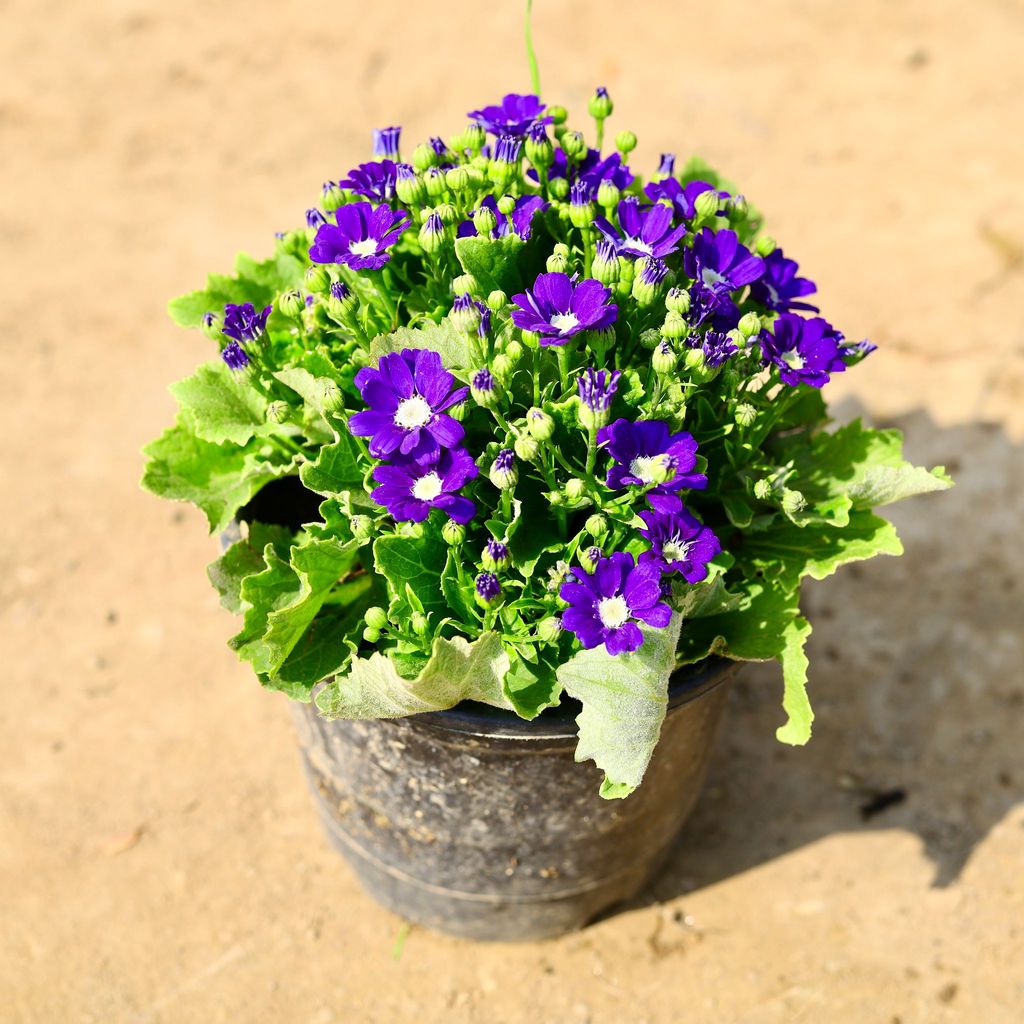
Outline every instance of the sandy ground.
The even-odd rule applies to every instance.
[[[369,1022],[707,1022],[877,1024],[1024,1020],[1024,770],[1020,521],[1024,512],[1024,6],[1016,0],[931,0],[622,5],[538,0],[537,31],[547,93],[580,112],[593,85],[607,83],[617,102],[616,127],[637,129],[650,167],[661,150],[698,151],[739,180],[819,286],[827,313],[852,337],[871,336],[883,350],[832,388],[841,412],[905,426],[911,455],[953,467],[960,487],[895,510],[909,553],[847,572],[808,591],[817,736],[805,750],[777,746],[779,682],[773,670],[752,669],[735,694],[705,796],[668,871],[635,905],[571,938],[533,946],[476,946],[414,929],[394,956],[402,922],[371,904],[321,837],[303,784],[284,700],[263,693],[224,645],[233,628],[203,576],[214,549],[197,514],[139,493],[139,447],[172,416],[165,386],[207,355],[202,338],[178,333],[162,314],[165,301],[229,265],[236,248],[265,252],[272,230],[295,223],[326,179],[365,156],[370,127],[401,122],[410,138],[458,128],[467,109],[526,83],[517,4],[334,4],[9,0],[0,3],[0,231],[5,259],[0,313],[5,445],[0,456],[0,623],[6,672],[0,712],[0,1018],[4,1023]],[[872,815],[877,795],[905,798]]]

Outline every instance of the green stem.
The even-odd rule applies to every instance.
[[[604,129],[604,118],[595,118],[596,126],[596,147],[599,152],[602,150]]]
[[[530,72],[533,91],[535,95],[541,96],[541,89],[539,68],[533,44],[531,23],[533,0],[527,0],[526,6],[525,29],[525,39],[527,56]]]

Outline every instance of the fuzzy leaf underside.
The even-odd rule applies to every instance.
[[[292,533],[285,527],[254,522],[249,525],[248,536],[231,545],[221,556],[208,567],[208,577],[220,596],[222,606],[237,615],[244,611],[240,588],[245,578],[266,570],[263,552],[269,543],[280,557],[286,557],[292,538]]]
[[[638,651],[615,656],[609,655],[603,646],[579,652],[557,669],[558,681],[569,695],[581,701],[583,708],[577,719],[579,737],[575,758],[578,762],[591,758],[605,774],[600,794],[608,799],[625,798],[639,786],[658,739],[667,708],[669,678],[675,666],[675,653],[682,623],[682,616],[676,612],[664,630],[641,627],[645,640]]]
[[[171,385],[169,390],[187,415],[195,433],[201,439],[216,444],[230,443],[244,446],[261,428],[266,429],[267,402],[245,379],[234,373],[221,361],[204,364],[191,376]]]
[[[493,633],[487,633],[472,642],[460,637],[450,639],[435,637],[431,657],[415,678],[409,679],[400,675],[393,661],[378,651],[369,657],[353,659],[348,674],[332,681],[316,698],[317,707],[326,718],[366,719],[371,718],[394,718],[426,712],[452,708],[464,700],[472,700],[511,710],[511,705],[503,693],[502,682],[509,668],[509,658],[499,637]]]
[[[416,350],[429,349],[439,353],[443,365],[450,370],[468,369],[472,360],[468,339],[465,334],[459,331],[447,319],[438,324],[428,322],[417,327],[401,327],[389,334],[377,336],[370,345],[370,356],[376,360],[388,353],[412,349]]]

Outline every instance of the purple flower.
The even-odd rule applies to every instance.
[[[799,299],[816,291],[816,286],[813,281],[797,276],[798,264],[794,261],[785,257],[781,249],[777,249],[764,258],[765,274],[751,285],[751,297],[771,309],[782,312],[798,309],[817,312],[818,308]]]
[[[318,263],[342,263],[355,270],[381,268],[391,257],[387,251],[410,225],[409,215],[403,211],[397,213],[385,204],[374,207],[368,202],[356,202],[339,207],[335,213],[336,225],[324,224],[319,227],[309,254],[312,261]]]
[[[549,171],[549,178],[567,178],[571,184],[579,180],[586,180],[596,192],[602,181],[608,180],[622,190],[626,189],[635,178],[626,165],[622,164],[621,155],[616,153],[603,159],[598,149],[590,149],[582,161],[571,165],[563,150],[557,149],[554,155],[554,161]],[[537,181],[536,171],[530,170],[527,175]]]
[[[478,122],[489,132],[497,136],[507,135],[522,136],[534,124],[550,124],[553,118],[541,116],[545,106],[536,95],[528,94],[524,95],[511,93],[504,96],[500,104],[487,106],[479,110],[469,112],[468,117]]]
[[[378,202],[389,202],[394,198],[397,175],[397,167],[393,160],[386,159],[382,161],[363,163],[348,173],[348,177],[339,182],[340,186],[356,194]]]
[[[575,634],[584,648],[590,649],[604,643],[607,653],[614,655],[635,651],[643,644],[643,636],[634,619],[660,629],[667,626],[671,618],[671,608],[661,600],[661,566],[653,561],[635,565],[632,555],[620,552],[598,561],[592,575],[578,568],[572,570],[576,580],[563,583],[558,596],[570,605],[563,613],[561,619],[563,627]]]
[[[478,601],[485,606],[491,604],[500,596],[501,586],[498,577],[493,573],[485,571],[478,574],[475,580],[475,588]]]
[[[386,457],[397,450],[403,455],[413,457],[428,454],[440,448],[455,448],[465,435],[462,426],[443,411],[465,400],[469,388],[463,387],[453,390],[454,376],[443,368],[440,355],[435,351],[407,349],[400,353],[388,353],[380,358],[378,368],[363,367],[355,376],[354,381],[369,409],[351,416],[348,427],[355,436],[370,436],[369,453],[378,458]]]
[[[506,237],[512,231],[524,241],[530,240],[532,232],[532,220],[536,214],[548,208],[550,204],[544,201],[542,197],[533,195],[521,196],[516,199],[514,208],[510,216],[506,217],[497,207],[497,201],[493,195],[488,195],[481,201],[480,206],[490,208],[496,217],[496,226],[491,234],[492,238]],[[477,236],[478,232],[472,220],[466,220],[461,223],[457,231],[457,237]]]
[[[494,390],[495,382],[493,375],[489,369],[484,368],[479,370],[474,374],[471,384],[473,390],[486,393]]]
[[[697,443],[689,433],[681,432],[672,434],[664,421],[634,421],[619,419],[598,431],[597,443],[605,448],[614,461],[606,477],[606,485],[614,490],[629,486],[648,488],[654,486],[646,495],[652,506],[661,511],[673,511],[682,506],[678,498],[672,493],[683,488],[702,489],[708,484],[704,473],[694,472],[697,462]]]
[[[720,366],[739,350],[735,342],[728,334],[716,331],[709,331],[703,337],[702,350],[706,365],[713,369]]]
[[[676,157],[674,153],[663,153],[661,156],[659,166],[656,173],[663,178],[668,178],[672,177],[674,169],[674,165]]]
[[[649,183],[644,190],[649,199],[655,202],[662,200],[670,201],[676,214],[684,221],[692,220],[695,215],[695,199],[702,193],[715,190],[709,183],[702,181],[693,181],[683,185],[674,177],[667,177],[662,180]]]
[[[498,139],[495,147],[494,160],[499,163],[504,163],[512,165],[519,165],[523,142],[521,137],[509,134],[503,134]]]
[[[595,413],[600,414],[608,412],[613,398],[616,392],[621,375],[620,371],[611,372],[587,368],[577,379],[578,392],[582,403]]]
[[[373,500],[386,508],[396,521],[423,522],[433,508],[441,509],[455,522],[464,524],[470,521],[476,513],[476,506],[472,501],[455,493],[468,481],[475,478],[479,471],[472,457],[462,448],[440,450],[429,457],[379,465],[373,470],[373,478],[380,484],[370,493]]]
[[[399,153],[399,142],[401,131],[401,126],[392,126],[373,130],[373,156],[383,157],[393,160],[397,160]]]
[[[841,342],[842,353],[847,366],[854,365],[873,352],[877,350],[877,345],[865,339],[861,341],[853,343]]]
[[[308,227],[312,228],[316,228],[327,222],[323,214],[316,208],[311,208],[306,211],[306,222]]]
[[[746,247],[739,243],[736,233],[730,230],[713,231],[705,226],[695,237],[693,247],[684,252],[683,263],[686,274],[705,288],[715,292],[730,293],[760,278],[764,272],[764,261],[759,257],[752,255]]]
[[[658,286],[664,279],[668,272],[668,267],[663,259],[656,257],[643,257],[638,263],[638,271],[636,277],[642,284],[652,287]]]
[[[646,526],[638,531],[651,542],[651,550],[641,556],[641,562],[654,558],[662,564],[664,571],[681,573],[688,583],[702,582],[708,575],[707,563],[722,550],[719,540],[710,528],[706,527],[684,507],[675,512],[667,514],[647,509],[639,514]]]
[[[516,327],[540,334],[542,346],[563,344],[572,336],[583,330],[598,330],[610,326],[617,317],[617,305],[607,303],[611,292],[597,281],[589,278],[575,283],[564,273],[541,273],[536,280],[531,291],[514,295],[513,300],[518,308],[512,309],[511,318]]]
[[[221,353],[222,358],[226,365],[233,371],[239,371],[245,369],[249,364],[250,360],[248,355],[237,341],[231,341],[224,348]]]
[[[252,303],[234,304],[229,303],[225,305],[222,333],[242,344],[253,342],[261,338],[265,331],[267,320],[272,309],[271,305],[266,306],[262,311],[257,312]]]
[[[640,208],[639,201],[630,195],[619,203],[617,212],[621,232],[604,217],[595,218],[595,225],[609,240],[614,241],[618,254],[636,257],[651,256],[662,258],[676,251],[679,241],[686,232],[685,227],[672,228],[673,211],[664,204],[657,204],[644,210]]]
[[[761,348],[764,365],[774,364],[779,370],[781,381],[793,387],[803,383],[819,388],[829,381],[831,373],[842,372],[847,368],[843,357],[842,336],[822,317],[806,319],[791,313],[783,313],[774,320],[773,333],[763,330],[758,337]]]
[[[736,327],[740,318],[740,311],[728,292],[714,290],[706,287],[699,282],[695,282],[689,289],[690,309],[686,317],[692,327],[698,327],[708,321],[716,331],[727,331]]]

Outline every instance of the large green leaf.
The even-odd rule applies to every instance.
[[[206,514],[212,533],[225,529],[238,509],[244,505],[268,482],[286,474],[292,469],[290,463],[271,463],[259,453],[232,445],[220,445],[197,438],[182,416],[178,423],[143,449],[147,461],[141,485],[160,497],[194,503]]]
[[[321,447],[315,460],[303,465],[300,470],[300,478],[304,486],[316,493],[335,498],[345,494],[352,505],[370,507],[374,504],[363,486],[363,470],[359,462],[357,445],[347,433],[340,433],[333,443]]]
[[[577,761],[592,759],[605,773],[600,795],[609,799],[626,797],[640,784],[659,736],[667,708],[669,678],[675,666],[675,655],[682,619],[676,612],[664,630],[642,627],[644,642],[636,652],[614,656],[608,654],[603,646],[578,652],[557,670],[557,678],[568,694],[581,701],[583,708],[577,719],[579,739],[575,757]]]
[[[439,324],[427,322],[417,327],[401,327],[391,333],[377,336],[371,344],[370,354],[375,360],[384,354],[411,349],[418,350],[427,349],[439,352],[444,367],[454,370],[469,368],[472,360],[467,336],[453,326],[446,318]]]
[[[510,295],[519,290],[523,284],[521,276],[519,256],[525,243],[517,236],[510,234],[497,239],[476,235],[457,239],[455,245],[456,254],[465,273],[470,274],[477,280],[481,294],[486,295],[495,290],[501,290]]]
[[[221,604],[230,611],[237,614],[242,612],[241,586],[244,579],[265,570],[264,550],[269,543],[279,556],[286,558],[293,536],[290,530],[282,526],[251,522],[248,528],[248,535],[230,546],[221,556],[208,567],[208,577],[220,596]]]
[[[220,359],[200,366],[193,375],[171,385],[169,389],[171,393],[185,411],[196,435],[203,440],[218,444],[227,442],[244,446],[260,429],[267,430],[267,402],[251,385],[245,375],[232,372]]]
[[[543,661],[532,663],[515,656],[504,681],[504,692],[517,714],[528,721],[534,719],[546,708],[556,706],[561,702],[562,685],[557,676],[555,667]]]
[[[435,638],[430,659],[413,679],[404,678],[389,657],[377,651],[368,658],[353,659],[349,674],[332,681],[316,698],[317,705],[326,718],[393,718],[453,707],[464,700],[471,700],[510,710],[510,705],[503,692],[502,682],[509,668],[509,658],[497,634],[485,633],[472,643],[458,636],[452,639]]]
[[[373,551],[376,569],[388,582],[390,596],[397,603],[391,612],[399,614],[412,613],[407,596],[409,589],[415,595],[426,614],[436,613],[440,617],[446,616],[448,605],[441,586],[441,580],[448,557],[448,547],[440,537],[428,531],[423,524],[418,524],[401,533],[384,535],[374,542]]]

